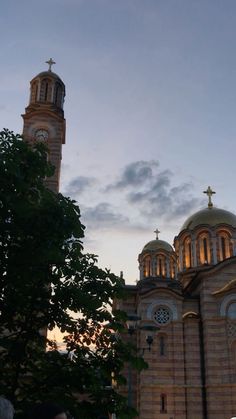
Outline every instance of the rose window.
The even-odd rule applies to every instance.
[[[160,307],[155,311],[153,316],[157,323],[161,324],[165,324],[169,322],[171,319],[171,314],[168,308],[162,307]]]

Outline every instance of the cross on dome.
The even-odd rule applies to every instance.
[[[157,227],[156,230],[154,232],[156,235],[156,239],[157,241],[159,237],[158,236],[158,235],[160,232]]]
[[[49,60],[44,63],[46,63],[50,66],[49,67],[48,71],[51,72],[52,70],[51,69],[52,65],[56,64],[55,60],[54,62],[52,58],[49,59]]]
[[[212,200],[211,199],[213,194],[217,193],[216,192],[212,190],[210,186],[209,185],[206,191],[203,191],[203,193],[205,193],[208,197],[209,201],[208,202],[208,208],[212,208],[213,206]]]

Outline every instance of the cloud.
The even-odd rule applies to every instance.
[[[170,179],[172,176],[172,171],[166,170],[161,172],[154,177],[150,178],[150,181],[145,190],[143,191],[136,190],[128,194],[128,201],[132,203],[140,203],[144,202],[147,204],[155,202],[157,197],[163,200],[166,206],[170,201],[166,189],[170,184]]]
[[[129,193],[127,197],[129,202],[140,207],[140,210],[144,216],[153,218],[160,217],[164,220],[168,220],[173,218],[177,219],[191,214],[194,210],[202,205],[203,199],[195,198],[192,194],[194,187],[191,182],[186,182],[174,187],[171,186],[172,179],[174,179],[173,172],[166,170],[159,173],[156,179],[153,183],[149,184],[147,189],[141,192],[137,191]]]
[[[85,223],[91,227],[92,226],[97,229],[104,228],[113,227],[124,224],[129,224],[129,219],[118,211],[110,204],[106,202],[102,202],[93,207],[83,208],[82,213],[83,218]]]
[[[150,161],[138,161],[131,163],[125,167],[121,176],[120,180],[112,184],[108,185],[107,190],[112,189],[124,189],[130,187],[143,185],[144,184],[153,177],[153,170],[160,165],[157,160],[152,160]]]
[[[129,164],[122,169],[118,180],[106,183],[101,190],[102,179],[97,180],[91,177],[81,176],[75,178],[71,180],[67,187],[67,191],[70,195],[75,197],[89,190],[89,194],[84,194],[82,200],[80,200],[83,223],[89,228],[96,230],[100,230],[109,229],[127,231],[142,231],[151,225],[162,224],[166,225],[182,222],[181,218],[186,217],[201,207],[204,200],[194,197],[194,185],[192,181],[185,182],[177,181],[173,172],[169,169],[161,170],[159,162],[155,160],[146,161],[140,160]]]
[[[76,196],[82,193],[89,188],[95,185],[97,181],[96,180],[95,178],[91,177],[82,176],[78,176],[70,181],[68,185],[67,185],[64,192],[70,196]]]
[[[106,188],[107,191],[115,190],[117,194],[122,191],[123,199],[125,199],[126,204],[132,206],[132,211],[138,211],[141,218],[145,220],[153,219],[158,217],[164,220],[177,219],[188,215],[201,205],[204,200],[193,197],[194,186],[192,182],[185,182],[172,186],[175,181],[174,173],[168,169],[159,171],[159,161],[155,160],[147,161],[140,160],[129,164],[123,170],[118,181],[110,184]]]

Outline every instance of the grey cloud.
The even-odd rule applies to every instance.
[[[117,211],[113,206],[106,202],[102,202],[94,207],[88,207],[83,209],[82,214],[84,220],[87,225],[91,225],[97,229],[106,227],[110,227],[129,223],[129,219],[125,216]]]
[[[166,170],[161,172],[157,175],[155,177],[153,176],[152,180],[144,191],[138,191],[130,192],[127,197],[128,197],[128,201],[132,203],[144,202],[147,204],[156,202],[157,196],[159,200],[160,199],[163,200],[167,203],[169,202],[168,195],[166,190],[170,185],[170,179],[172,176],[172,172],[168,170]]]
[[[146,217],[156,218],[157,216],[167,220],[173,218],[179,218],[188,215],[202,204],[202,199],[194,198],[192,195],[193,187],[192,183],[183,183],[175,187],[171,187],[171,182],[174,177],[173,173],[169,170],[165,170],[152,177],[144,190],[137,190],[127,193],[127,199],[129,203],[134,204],[138,207],[142,215]]]
[[[90,202],[96,202],[95,186],[98,181],[94,178],[90,177],[80,176],[74,179],[68,184],[67,191],[70,195],[75,197],[90,188],[89,202],[85,194],[84,206],[81,207],[83,220],[84,224],[91,227],[96,230],[109,228],[139,231],[151,223],[156,224],[158,219],[168,223],[188,216],[202,206],[203,199],[194,197],[194,185],[190,182],[181,182],[175,186],[176,181],[174,174],[170,169],[160,171],[158,160],[145,161],[141,160],[132,163],[123,168],[120,179],[116,182],[108,184],[103,190],[96,190],[100,193],[99,202],[93,208]],[[117,207],[112,204],[114,196],[107,192],[115,192],[115,202],[117,202]]]
[[[114,183],[115,184],[108,185],[107,189],[124,189],[131,186],[137,186],[145,184],[148,180],[152,179],[153,175],[153,170],[160,165],[157,160],[146,161],[137,161],[130,164],[125,167],[121,176],[120,180]]]
[[[96,183],[96,179],[92,177],[78,176],[70,181],[66,188],[66,193],[72,196],[75,196],[82,193],[87,189],[95,185]]]
[[[179,205],[175,206],[172,210],[172,215],[175,217],[179,217],[191,215],[193,211],[202,206],[203,200],[197,199],[199,198],[195,198],[191,197],[193,198],[186,199],[182,201]]]

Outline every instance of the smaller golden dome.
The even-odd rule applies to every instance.
[[[162,240],[156,239],[147,243],[144,247],[142,251],[142,253],[151,251],[152,252],[162,250],[169,252],[173,252],[174,251],[171,245],[167,242]]]

